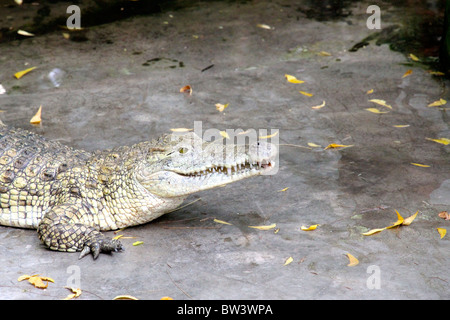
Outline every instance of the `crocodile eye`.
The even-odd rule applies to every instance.
[[[182,147],[178,149],[178,150],[180,154],[184,154],[188,152],[190,150],[187,148]]]

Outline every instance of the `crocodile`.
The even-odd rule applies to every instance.
[[[37,229],[38,237],[48,249],[69,252],[80,252],[79,259],[91,253],[95,260],[101,252],[106,253],[125,250],[120,240],[108,238],[102,232],[146,223],[176,209],[191,194],[220,186],[246,178],[269,173],[276,166],[277,147],[271,143],[260,141],[250,144],[234,144],[215,141],[207,142],[193,132],[165,134],[160,138],[131,145],[92,152],[73,148],[24,129],[0,125],[0,225],[33,229]]]

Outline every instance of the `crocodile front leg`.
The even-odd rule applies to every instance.
[[[51,209],[45,214],[38,227],[38,234],[41,241],[52,250],[71,252],[81,251],[79,260],[91,252],[95,260],[101,252],[110,252],[123,250],[123,246],[118,240],[106,238],[94,225],[88,225],[79,221],[83,221],[82,217],[91,216],[93,215],[88,205],[82,205],[78,204],[64,204],[56,206]]]

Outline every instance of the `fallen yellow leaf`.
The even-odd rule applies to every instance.
[[[446,211],[441,211],[438,215],[439,217],[444,219],[446,220],[450,220],[450,214]]]
[[[305,82],[301,80],[299,80],[294,76],[286,74],[285,75],[285,76],[288,82],[293,83],[298,83],[296,84],[303,83]]]
[[[31,33],[24,30],[19,29],[17,32],[19,35],[28,36],[33,37],[31,36],[35,36],[35,35]]]
[[[37,68],[38,67],[33,67],[26,69],[18,72],[13,75],[18,79],[19,79],[28,73]]]
[[[404,222],[404,218],[401,216],[397,210],[395,210],[397,215],[398,220],[393,224],[392,225],[385,228],[386,229],[388,229],[396,227],[400,225]]]
[[[324,51],[320,51],[318,54],[318,55],[323,56],[331,56],[331,53]]]
[[[194,129],[184,128],[171,128],[170,130],[173,132],[188,132],[193,130]]]
[[[222,104],[218,103],[214,105],[216,106],[216,108],[218,111],[223,112],[223,110],[229,106],[228,102],[227,104]]]
[[[276,131],[276,132],[270,135],[263,136],[259,136],[259,139],[266,139],[271,138],[277,135],[279,131]]]
[[[273,28],[266,24],[257,24],[257,27],[264,29],[268,29],[269,30]]]
[[[316,225],[312,225],[308,227],[307,227],[303,225],[302,225],[300,229],[303,231],[312,231],[316,229],[319,225],[320,224],[314,224]]]
[[[430,165],[428,165],[417,163],[409,163],[412,165],[420,167],[430,167]]]
[[[306,144],[309,146],[312,147],[321,147],[321,146],[311,142],[310,142]]]
[[[434,141],[434,142],[446,145],[450,144],[450,139],[445,138],[441,138],[437,139],[426,138],[426,140]]]
[[[285,188],[278,191],[279,192],[284,192],[288,190],[290,188],[288,187]]]
[[[359,264],[359,260],[349,253],[346,254],[349,260],[349,264],[346,266],[351,266],[349,267],[355,266]]]
[[[272,229],[276,227],[276,226],[275,222],[274,224],[262,226],[249,226],[249,228],[252,228],[260,230],[268,230]]]
[[[290,257],[286,259],[284,263],[284,267],[285,266],[289,264],[294,260],[292,259],[294,258]]]
[[[52,278],[46,277],[42,277],[38,275],[33,275],[31,276],[27,275],[23,275],[18,278],[18,282],[19,281],[27,280],[37,288],[44,289],[48,287],[48,282],[50,282],[54,283],[54,281]],[[46,281],[46,283],[43,282]]]
[[[161,300],[172,300],[174,299],[168,296],[165,296],[160,299]]]
[[[337,148],[345,148],[354,146],[352,145],[344,145],[332,143],[333,144],[329,144],[327,147],[326,146],[324,150],[328,149]]]
[[[390,111],[380,111],[379,109],[375,108],[366,108],[366,110],[373,113],[380,114],[388,113]]]
[[[447,101],[441,98],[440,100],[432,102],[433,103],[428,104],[427,108],[428,107],[436,107],[444,105],[448,102]]]
[[[374,89],[371,89],[367,91],[366,94],[372,94],[374,91]]]
[[[400,128],[405,128],[411,126],[409,125],[393,125],[393,127]]]
[[[113,300],[139,300],[139,299],[133,296],[129,295],[120,295],[115,297],[114,296]]]
[[[442,239],[446,234],[447,230],[444,228],[437,228],[438,233],[440,234],[440,238]]]
[[[64,300],[69,300],[77,297],[80,296],[82,292],[81,289],[78,288],[64,287],[72,291],[72,294],[68,295]]]
[[[312,94],[307,92],[301,91],[298,92],[301,93],[303,95],[308,96],[306,97],[311,97],[314,95]]]
[[[388,104],[387,104],[385,100],[377,99],[370,99],[369,101],[377,104],[388,108],[391,109],[393,109],[391,108],[393,107]]]
[[[325,106],[326,102],[324,101],[323,100],[322,104],[316,106],[310,107],[313,109],[320,109]]]
[[[416,217],[419,212],[418,210],[416,213],[409,217],[405,219],[404,220],[402,224],[403,225],[407,226],[411,224],[412,222]]]
[[[402,78],[404,78],[412,74],[414,72],[412,70],[408,70],[403,74]]]
[[[376,229],[372,229],[364,233],[362,233],[362,235],[367,236],[369,236],[380,232],[386,229],[387,228],[378,228]]]
[[[41,105],[35,115],[31,118],[30,123],[33,124],[39,124],[41,123],[41,119],[42,105]]]
[[[410,55],[409,53],[409,56],[412,60],[418,62],[416,61],[420,61],[420,59],[418,57],[411,53]]]
[[[445,73],[438,71],[428,71],[428,73],[432,74],[430,75],[441,76],[445,75]]]
[[[136,246],[141,245],[145,242],[141,241],[137,241],[135,242],[131,245]]]
[[[226,222],[222,220],[216,219],[212,220],[217,223],[229,225],[233,225],[230,223]]]
[[[115,240],[117,240],[123,237],[123,234],[120,234],[114,237],[112,238]]]
[[[231,139],[230,138],[227,132],[225,131],[221,131],[219,132],[221,136],[227,139]]]

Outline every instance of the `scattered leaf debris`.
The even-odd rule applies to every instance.
[[[229,106],[228,102],[227,104],[222,104],[218,103],[216,104],[215,105],[217,110],[221,112],[222,112]]]
[[[441,211],[438,215],[439,217],[444,219],[446,220],[450,220],[450,214],[446,211]]]
[[[293,262],[293,258],[291,256],[285,260],[284,265],[285,266],[286,266]]]
[[[136,246],[141,245],[145,242],[141,241],[137,241],[135,242],[131,245]]]
[[[35,115],[31,118],[30,123],[33,124],[40,124],[41,122],[42,105],[41,105]]]
[[[367,236],[369,236],[380,232],[386,229],[397,227],[402,225],[407,226],[411,224],[412,222],[416,217],[419,211],[418,211],[409,217],[405,219],[400,214],[396,209],[395,211],[397,215],[397,221],[395,222],[391,225],[383,228],[380,228],[372,229],[366,232],[362,233],[362,235]]]
[[[437,107],[445,105],[447,102],[447,101],[441,98],[442,99],[433,102],[427,105],[427,107]]]
[[[300,229],[303,231],[312,231],[316,229],[319,225],[320,224],[313,224],[315,225],[311,225],[307,227],[307,226],[302,225]]]
[[[81,295],[82,291],[82,290],[78,288],[66,287],[64,288],[66,288],[71,291],[72,291],[72,294],[70,294],[63,299],[65,300],[69,300],[77,297]]]
[[[308,97],[312,97],[313,95],[313,94],[303,91],[299,91],[299,94],[300,92],[303,96],[304,95]]]
[[[423,167],[425,168],[430,167],[432,166],[424,164],[418,163],[409,163],[412,165],[419,167]]]
[[[33,70],[37,68],[38,67],[33,67],[26,69],[18,72],[13,75],[18,79],[22,78],[25,75]]]
[[[447,230],[444,228],[437,228],[438,233],[440,234],[440,238],[442,239],[446,234]]]
[[[403,74],[402,78],[404,78],[409,76],[414,72],[410,69],[408,70]]]
[[[40,276],[41,275],[23,275],[18,278],[18,280],[19,282],[25,280],[26,280],[37,288],[42,289],[46,289],[48,286],[48,282],[50,282],[54,283],[54,281],[52,278]]]
[[[370,99],[369,101],[382,106],[386,107],[390,109],[392,109],[392,106],[388,104],[387,104],[385,100],[377,99]]]
[[[367,111],[378,114],[384,114],[390,112],[388,111],[380,111],[379,109],[375,108],[366,108]]]
[[[249,226],[249,228],[252,228],[260,230],[268,230],[272,229],[276,227],[276,224],[274,223],[270,225],[254,226]]]
[[[450,139],[446,138],[433,139],[431,138],[424,138],[427,140],[431,141],[445,145],[449,145],[450,143]]]
[[[355,257],[349,253],[346,254],[349,260],[349,263],[350,264],[346,265],[350,267],[355,266],[359,264],[359,260]]]
[[[345,148],[346,148],[354,146],[355,145],[345,145],[333,143],[329,144],[326,148],[325,146],[324,150],[330,149]]]
[[[189,85],[187,85],[183,87],[180,90],[181,93],[187,93],[191,96],[192,96],[193,90],[191,86]]]
[[[129,295],[119,295],[115,297],[114,296],[113,300],[139,300],[139,299],[133,296]]]
[[[301,80],[300,80],[296,78],[297,77],[291,75],[285,74],[285,76],[288,82],[298,84],[306,82]]]
[[[221,220],[217,219],[212,220],[217,223],[228,225],[233,225],[231,223]]]
[[[323,108],[326,104],[325,100],[324,102],[323,100],[322,104],[310,107],[313,109],[317,109],[315,110]]]

